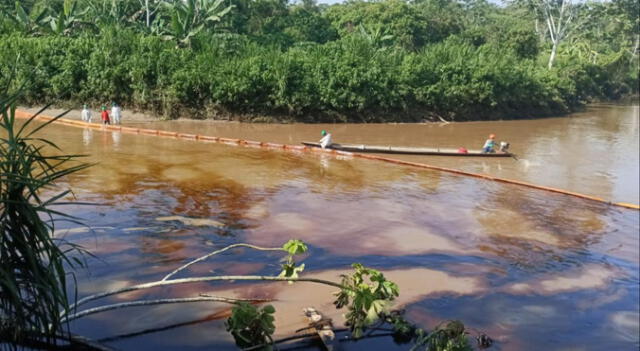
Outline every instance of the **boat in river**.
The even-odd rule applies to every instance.
[[[467,150],[463,151],[459,149],[447,148],[435,148],[413,147],[378,146],[374,145],[354,144],[343,144],[333,143],[327,148],[336,150],[352,152],[367,153],[403,154],[416,155],[452,156],[473,157],[516,157],[513,153],[506,152],[484,153],[480,150]],[[321,147],[319,142],[302,142],[302,144],[311,147]]]

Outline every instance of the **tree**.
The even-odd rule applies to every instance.
[[[138,0],[141,15],[144,12],[145,23],[145,27],[150,28],[152,23],[152,18],[157,12],[165,0]],[[118,0],[112,0],[115,4]]]
[[[428,28],[427,42],[439,42],[452,35],[458,34],[463,31],[465,19],[465,14],[461,3],[453,0],[417,0],[415,6],[420,13],[426,20],[426,24]]]
[[[288,24],[284,30],[288,34],[297,42],[310,42],[323,43],[337,39],[337,33],[329,21],[320,14],[314,4],[307,3],[300,6],[296,6],[290,9],[288,19]]]
[[[364,25],[368,28],[376,28],[380,27],[385,28],[386,34],[393,36],[395,43],[408,49],[417,49],[423,46],[428,40],[429,34],[428,29],[425,25],[427,22],[426,18],[420,13],[416,7],[400,0],[390,0],[378,2],[367,2],[359,0],[358,1],[348,2],[344,4],[335,5],[329,8],[326,13],[326,17],[331,21],[342,37],[344,37],[353,32],[358,30],[359,26]]]
[[[558,47],[567,37],[573,28],[577,7],[572,5],[572,0],[533,0],[533,3],[537,12],[541,13],[547,25],[548,32],[552,45],[550,56],[548,62],[548,68],[551,69],[556,58]]]
[[[632,60],[637,58],[640,53],[640,3],[635,0],[614,0],[612,3],[612,10],[613,20],[618,26],[618,32],[628,38],[634,38],[630,40],[633,44],[631,44],[630,49],[632,57]]]
[[[149,0],[145,0],[145,4],[146,22],[146,26],[149,27],[150,27],[150,13]]]

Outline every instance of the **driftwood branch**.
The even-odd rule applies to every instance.
[[[69,342],[76,346],[81,346],[88,350],[95,351],[114,351],[114,349],[93,340],[87,338],[83,336],[73,334],[67,336]]]
[[[317,338],[319,334],[315,333],[305,333],[307,334],[303,334],[291,336],[276,340],[272,343],[268,343],[257,345],[242,349],[244,351],[249,351],[258,350],[270,345],[274,345],[276,344],[294,340],[310,338]]]
[[[94,300],[105,297],[132,291],[146,289],[161,286],[213,281],[279,281],[302,282],[310,282],[328,285],[343,289],[349,289],[341,284],[326,280],[313,278],[299,278],[272,276],[241,276],[210,276],[176,279],[168,280],[164,280],[140,284],[122,288],[114,289],[104,292],[88,296],[76,302],[71,308],[74,309],[81,305]]]
[[[442,123],[446,124],[450,124],[451,123],[439,115],[436,115],[436,116]]]
[[[323,344],[325,349],[329,351],[333,351],[337,347],[336,340],[336,336],[333,330],[333,326],[331,318],[326,318],[318,312],[314,307],[308,307],[302,310],[309,320],[309,325],[314,328],[316,332]]]
[[[237,243],[239,244],[234,244],[212,252],[193,260],[182,266],[173,271],[165,276],[161,281],[167,281],[171,277],[181,271],[196,263],[204,260],[214,255],[224,252],[233,248],[240,247],[246,247],[262,251],[282,251],[286,252],[286,250],[279,248],[266,248],[252,245],[243,243]]]
[[[289,341],[308,338],[313,339],[319,338],[317,333],[305,333],[282,338],[275,340],[271,343],[268,343],[252,346],[241,350],[244,351],[252,351],[261,349],[267,346],[273,345]],[[373,331],[380,331],[389,332],[386,334],[379,334],[363,336],[362,338],[372,338],[380,336],[390,336],[394,335],[393,330],[385,328],[372,328]],[[340,333],[350,331],[350,328],[336,328],[333,332]],[[337,340],[340,342],[347,341],[354,341],[357,339],[349,339],[346,338]]]
[[[102,306],[81,311],[62,318],[62,322],[66,322],[93,314],[121,308],[162,304],[183,303],[199,302],[208,301],[221,302],[233,304],[237,304],[239,302],[264,302],[273,301],[270,299],[238,299],[215,296],[199,296],[201,297],[181,298],[147,300],[138,300]]]

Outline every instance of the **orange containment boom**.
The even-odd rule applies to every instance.
[[[348,156],[385,162],[444,172],[526,187],[539,190],[561,194],[630,209],[640,210],[640,205],[621,202],[613,202],[597,197],[578,193],[566,190],[533,184],[521,181],[495,177],[488,175],[441,167],[420,163],[406,161],[373,155],[313,147],[294,145],[288,145],[266,142],[251,141],[247,140],[180,133],[159,130],[143,129],[110,125],[105,126],[99,123],[91,123],[80,121],[60,118],[52,123],[78,127],[107,130],[133,134],[142,134],[151,136],[168,137],[179,139],[210,142],[249,147],[258,147],[299,152],[328,153],[328,154]],[[15,117],[26,119],[31,118],[34,114],[16,109]],[[39,114],[36,119],[44,122],[51,121],[54,117]]]

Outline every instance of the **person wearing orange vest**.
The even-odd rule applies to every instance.
[[[108,110],[107,112],[106,106],[103,105],[101,108],[101,115],[102,123],[106,125],[106,124],[110,124],[110,120]]]

